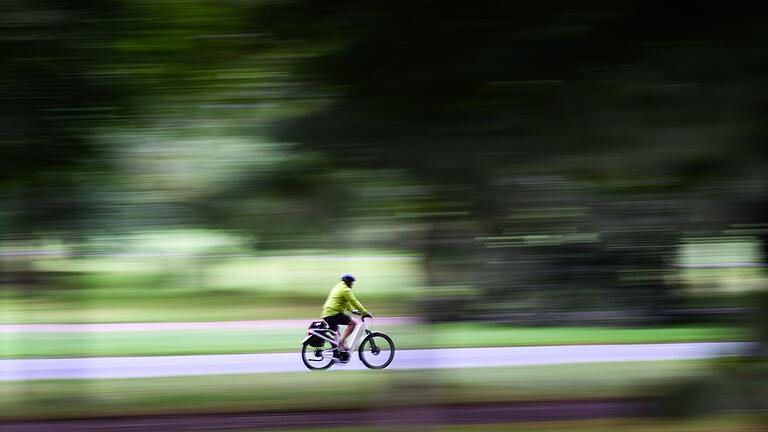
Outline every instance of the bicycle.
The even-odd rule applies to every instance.
[[[359,358],[364,365],[370,369],[384,369],[394,360],[395,346],[391,338],[384,333],[371,331],[364,316],[352,336],[352,341],[349,352],[338,350],[339,332],[328,329],[328,324],[324,321],[316,321],[311,324],[307,332],[308,336],[302,341],[301,355],[304,365],[311,370],[322,370],[330,368],[335,362],[348,363],[351,357],[350,352],[357,349]],[[357,311],[352,311],[356,316],[361,314]]]

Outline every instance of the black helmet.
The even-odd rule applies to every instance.
[[[342,274],[341,281],[343,281],[349,283],[355,282],[356,280],[356,279],[352,274],[346,273],[343,276]]]

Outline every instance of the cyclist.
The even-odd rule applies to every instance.
[[[344,313],[345,310],[353,310],[357,309],[364,317],[373,317],[355,297],[351,290],[356,280],[354,276],[348,273],[345,273],[338,284],[333,287],[328,297],[323,306],[322,317],[329,324],[329,328],[334,331],[338,331],[339,325],[347,325],[344,333],[339,342],[339,349],[346,352],[349,348],[345,343],[346,338],[353,332],[358,323],[355,319]]]

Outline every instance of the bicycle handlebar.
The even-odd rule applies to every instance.
[[[360,316],[363,320],[366,318],[374,318],[369,314],[362,314],[358,311],[360,310],[352,310],[351,312],[355,315]]]
[[[352,310],[351,312],[355,315],[360,316],[362,320],[365,320],[367,318],[373,318],[372,315],[368,314],[362,314],[358,311],[360,310]]]

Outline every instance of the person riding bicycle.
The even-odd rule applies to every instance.
[[[349,348],[345,343],[346,339],[353,331],[359,322],[343,312],[346,310],[353,310],[357,309],[363,317],[373,317],[356,298],[351,290],[356,280],[353,275],[346,273],[341,277],[341,281],[331,289],[330,293],[323,306],[322,315],[323,319],[328,323],[330,329],[334,331],[338,331],[339,325],[347,325],[343,335],[339,341],[339,349],[346,352]]]

